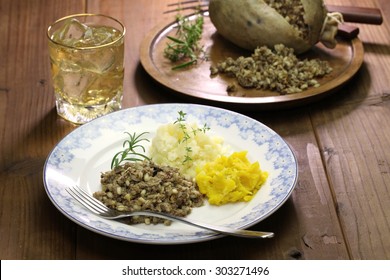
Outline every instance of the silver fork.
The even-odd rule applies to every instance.
[[[120,211],[108,208],[101,202],[89,194],[84,190],[77,186],[73,186],[66,189],[69,194],[82,205],[89,210],[95,214],[103,218],[112,220],[126,217],[137,216],[150,216],[167,219],[172,221],[176,221],[181,222],[197,227],[213,231],[221,234],[235,236],[239,237],[256,238],[270,238],[274,236],[274,233],[270,232],[263,232],[239,229],[231,229],[226,227],[206,224],[204,223],[188,220],[190,219],[175,216],[165,213],[160,213],[148,211],[136,211],[132,212]]]

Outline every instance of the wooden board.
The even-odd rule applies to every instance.
[[[179,70],[172,70],[173,65],[163,54],[168,42],[167,35],[175,36],[177,23],[172,19],[164,22],[157,26],[148,33],[141,44],[140,53],[140,59],[143,66],[152,78],[162,85],[176,93],[185,97],[207,100],[219,103],[233,104],[243,109],[275,109],[300,105],[317,100],[336,91],[350,79],[359,69],[363,61],[364,50],[361,41],[357,38],[350,40],[340,39],[335,49],[328,49],[320,43],[299,58],[317,58],[327,61],[333,69],[331,73],[319,79],[320,87],[313,87],[299,93],[281,95],[279,92],[240,88],[233,94],[228,94],[226,90],[228,85],[234,82],[234,78],[224,75],[210,76],[210,66],[224,60],[228,57],[236,58],[240,56],[250,56],[250,53],[230,43],[217,33],[207,14],[205,14],[202,41],[208,60],[199,62],[195,65]],[[189,20],[194,19],[195,15],[189,15]]]

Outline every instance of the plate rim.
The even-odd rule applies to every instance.
[[[80,226],[91,231],[107,237],[130,242],[146,244],[171,245],[178,244],[186,244],[202,242],[224,237],[225,235],[217,233],[213,233],[195,238],[175,240],[170,239],[162,241],[158,239],[137,239],[119,235],[119,234],[104,231],[89,224],[84,223],[79,219],[77,219],[77,215],[72,215],[62,208],[54,198],[50,190],[47,180],[47,172],[50,160],[59,145],[65,141],[80,129],[92,125],[100,119],[107,118],[111,115],[121,112],[124,113],[148,107],[159,106],[195,106],[209,109],[223,111],[233,115],[247,118],[259,124],[264,128],[268,130],[286,145],[294,160],[295,166],[294,181],[291,182],[291,186],[283,199],[279,201],[277,205],[259,219],[256,219],[238,228],[243,229],[248,228],[263,221],[280,209],[290,197],[297,184],[299,171],[298,161],[294,151],[289,143],[285,140],[277,133],[273,129],[259,121],[243,114],[233,111],[208,105],[204,105],[187,103],[166,103],[162,104],[153,104],[143,105],[136,107],[128,108],[120,110],[98,118],[90,122],[78,127],[67,134],[60,140],[55,145],[46,158],[43,169],[43,182],[46,193],[53,205],[65,216]],[[104,221],[104,218],[96,217],[101,220]]]

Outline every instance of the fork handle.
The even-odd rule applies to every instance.
[[[233,229],[221,226],[211,225],[201,222],[193,221],[186,218],[179,217],[164,213],[160,213],[145,211],[138,211],[134,212],[127,212],[115,217],[104,217],[110,219],[115,219],[133,216],[151,216],[159,218],[168,219],[172,221],[176,221],[185,223],[189,225],[201,228],[222,234],[227,235],[239,237],[254,238],[272,238],[275,234],[271,232],[254,231],[241,229]]]

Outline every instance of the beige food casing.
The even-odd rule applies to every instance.
[[[303,6],[305,11],[304,18],[305,22],[308,26],[309,30],[308,37],[303,39],[299,36],[299,32],[290,25],[285,18],[268,5],[262,0],[210,0],[209,9],[210,18],[219,33],[224,37],[233,43],[245,49],[252,50],[259,46],[267,46],[271,48],[278,43],[294,49],[296,53],[302,53],[308,50],[320,40],[321,31],[327,15],[327,11],[322,0],[301,0]]]

